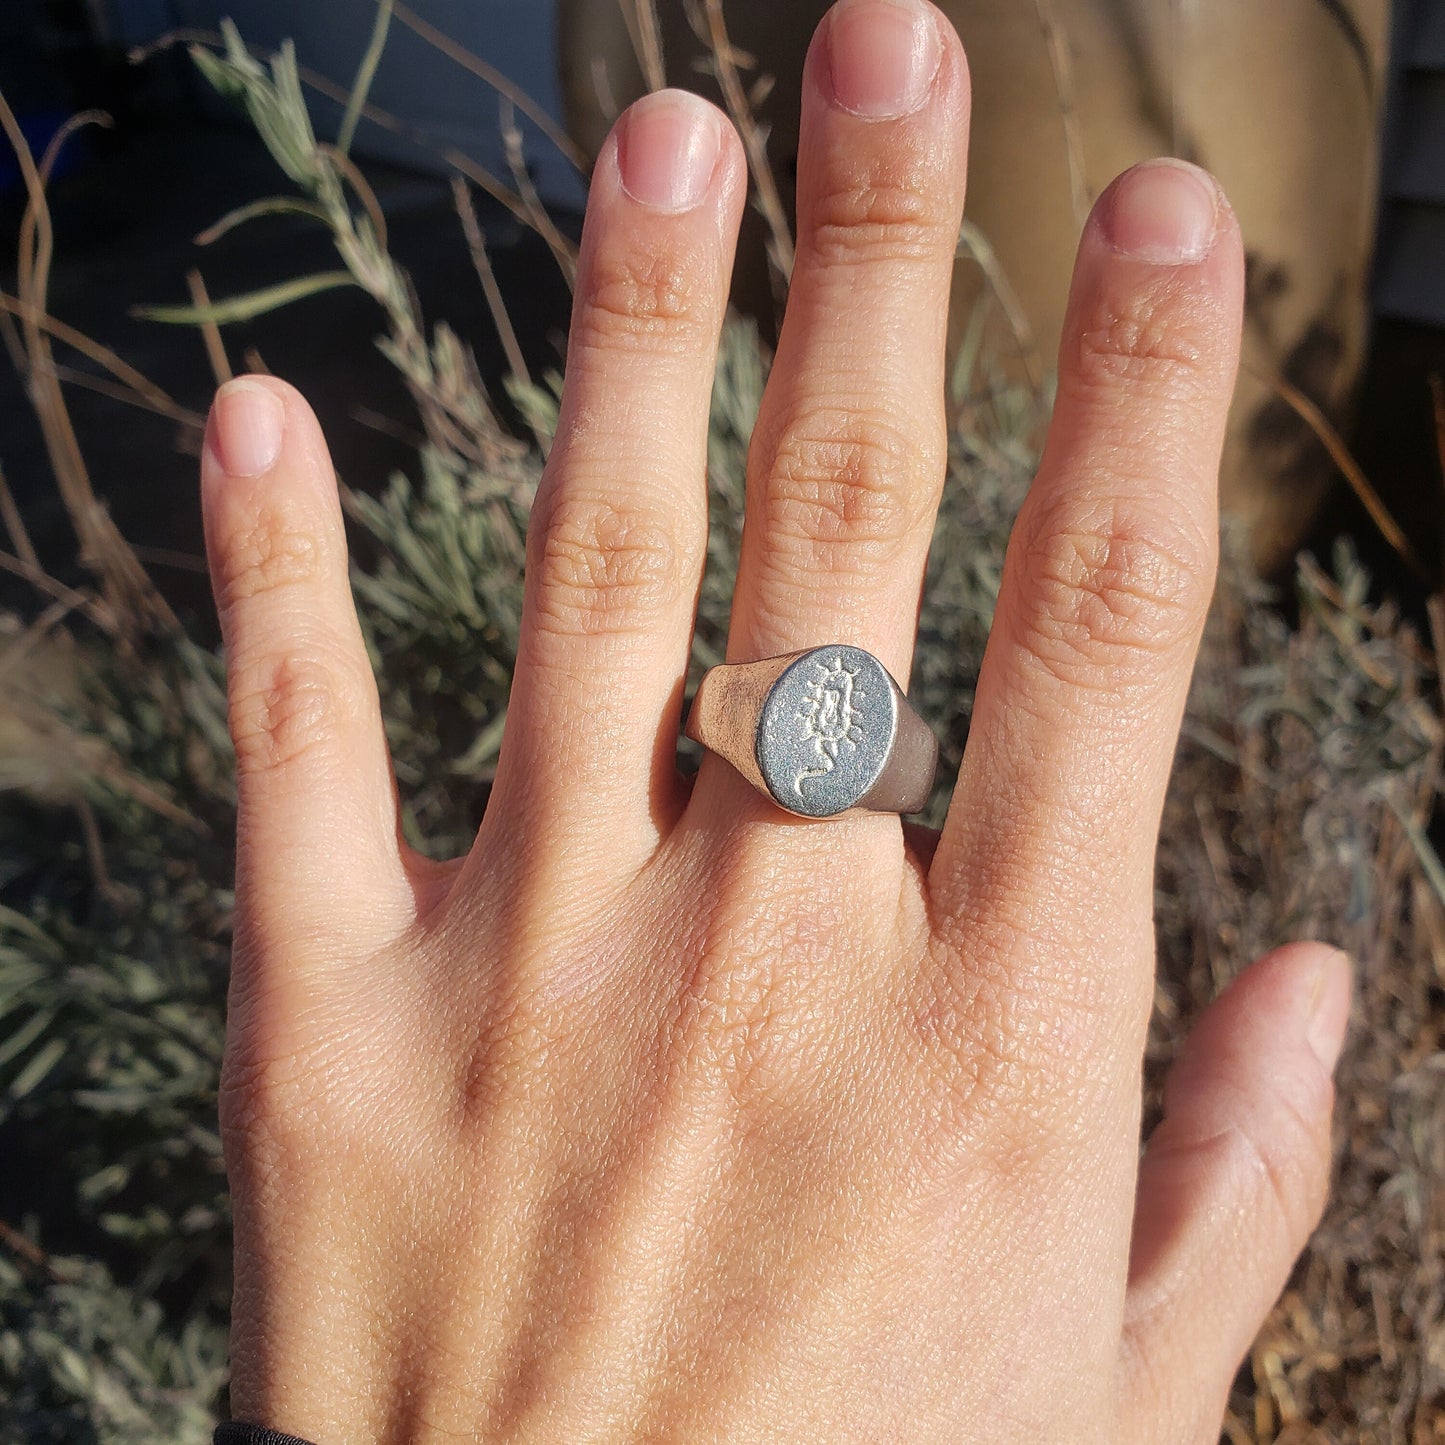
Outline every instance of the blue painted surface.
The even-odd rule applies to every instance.
[[[1397,0],[1391,105],[1384,155],[1383,212],[1376,272],[1375,301],[1378,315],[1445,326],[1445,0]]]
[[[150,40],[169,29],[175,22],[170,0],[110,0],[108,11],[114,39],[121,45],[130,46]]]
[[[386,52],[370,93],[376,104],[426,131],[434,144],[433,152],[364,123],[356,138],[359,152],[444,172],[434,150],[454,145],[500,176],[508,170],[499,135],[497,93],[400,25],[393,22]],[[114,0],[130,44],[175,24],[214,29],[225,14],[233,18],[248,41],[271,47],[289,35],[295,42],[300,62],[347,86],[369,39],[376,11],[372,0]],[[555,71],[555,0],[411,0],[416,13],[506,75],[551,115],[560,114]],[[578,205],[584,188],[567,161],[533,128],[524,124],[527,160],[540,193],[552,204]],[[337,123],[339,109],[318,98],[313,111],[322,134]]]
[[[50,141],[68,118],[70,112],[61,109],[19,113],[16,118],[30,150],[38,162]],[[61,151],[52,172],[53,177],[60,178],[77,168],[85,154],[85,136],[77,133]],[[9,147],[0,141],[0,194],[22,186],[22,176],[18,163]]]

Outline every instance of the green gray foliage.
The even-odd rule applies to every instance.
[[[117,1284],[101,1263],[86,1259],[50,1259],[44,1267],[20,1264],[0,1253],[0,1373],[6,1401],[0,1421],[0,1445],[153,1445],[159,1440],[178,1445],[205,1445],[214,1426],[214,1405],[225,1380],[225,1335],[215,1320],[196,1314],[179,1321],[168,1319],[159,1304]]]

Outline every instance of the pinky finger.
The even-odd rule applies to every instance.
[[[1348,1022],[1351,975],[1345,956],[1317,944],[1295,944],[1277,950],[1246,971],[1205,1013],[1166,1082],[1164,1119],[1151,1137],[1140,1169],[1126,1317],[1122,1418],[1129,1441],[1215,1442],[1230,1382],[1319,1219],[1327,1193],[1331,1148],[1332,1074]]]
[[[202,461],[202,495],[208,558],[226,649],[230,724],[236,752],[238,797],[237,874],[238,932],[251,954],[292,959],[314,952],[336,957],[405,924],[415,907],[398,840],[394,786],[373,676],[350,594],[345,537],[333,467],[316,419],[298,392],[274,378],[245,377],[224,385],[213,404]]]

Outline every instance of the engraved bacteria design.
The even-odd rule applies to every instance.
[[[796,778],[794,786],[799,796],[804,796],[803,786],[806,781],[827,775],[835,767],[841,747],[846,746],[856,748],[863,735],[855,720],[858,705],[867,695],[855,685],[859,669],[846,667],[842,657],[836,654],[830,661],[816,660],[813,664],[820,675],[806,687],[804,704],[798,716],[803,725],[803,737],[813,742],[820,765],[806,768]]]

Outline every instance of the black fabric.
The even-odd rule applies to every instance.
[[[257,1425],[233,1422],[227,1422],[218,1426],[213,1437],[213,1445],[311,1445],[311,1442]]]

